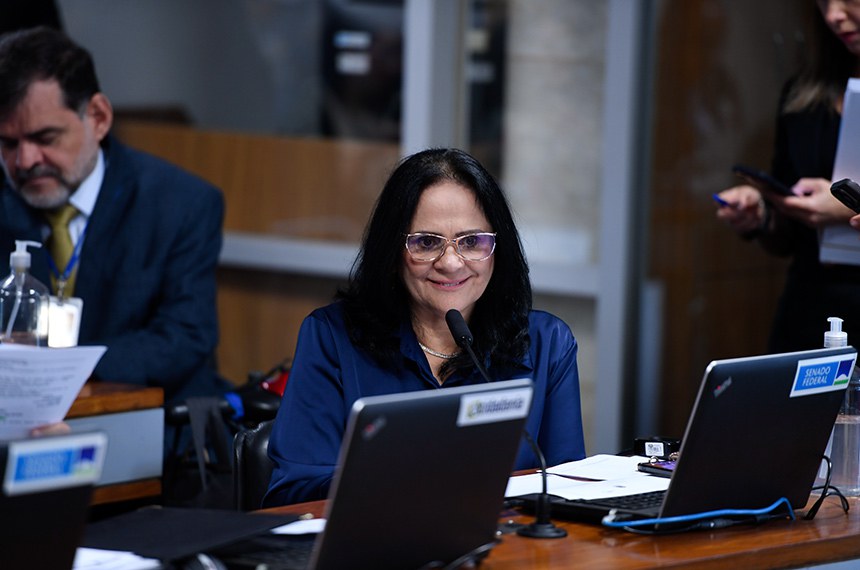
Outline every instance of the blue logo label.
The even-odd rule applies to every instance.
[[[19,456],[15,464],[14,481],[19,482],[31,482],[37,480],[59,478],[89,471],[93,469],[96,451],[94,446],[87,447],[48,451]]]
[[[833,357],[803,360],[799,362],[791,393],[792,396],[798,396],[843,389],[849,381],[853,368],[856,355],[839,360],[832,360]]]
[[[8,443],[8,452],[2,484],[4,493],[10,496],[51,489],[58,489],[78,485],[97,483],[101,475],[107,444],[107,436],[102,432],[90,432],[47,438],[29,438]]]

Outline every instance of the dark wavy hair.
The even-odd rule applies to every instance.
[[[505,367],[524,355],[529,346],[528,315],[532,305],[532,294],[528,267],[507,199],[496,181],[477,160],[462,150],[441,148],[421,151],[402,160],[390,176],[378,198],[363,238],[361,249],[353,266],[348,285],[337,294],[344,303],[347,323],[353,342],[367,350],[383,365],[395,365],[399,346],[396,336],[402,324],[410,321],[409,295],[401,278],[405,235],[408,231],[423,190],[442,182],[451,181],[471,189],[483,213],[497,234],[493,274],[484,293],[476,303],[469,322],[476,353],[490,359],[490,366]],[[450,361],[444,371],[471,366],[468,356],[462,355]]]
[[[843,98],[848,79],[852,76],[858,60],[831,31],[817,7],[810,5],[810,33],[812,40],[804,65],[790,87],[782,109],[783,113],[799,112],[822,104],[835,114],[838,102]]]
[[[64,97],[64,104],[73,111],[80,113],[93,95],[100,91],[93,61],[89,52],[75,43],[63,33],[54,29],[43,26],[4,34],[0,39],[0,120],[7,118],[24,99],[30,86],[34,81],[55,80],[59,83]]]

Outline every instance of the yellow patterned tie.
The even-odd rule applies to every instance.
[[[45,214],[51,229],[51,235],[49,239],[49,250],[56,265],[57,270],[62,276],[72,255],[74,248],[68,226],[70,221],[80,212],[72,205],[68,203],[55,211],[47,211]],[[70,297],[73,293],[77,264],[71,272],[62,291],[59,291],[57,275],[53,274],[51,279],[54,291],[60,296],[64,298]]]

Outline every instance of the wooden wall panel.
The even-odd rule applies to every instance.
[[[802,44],[797,42],[813,4],[780,0],[666,0],[659,4],[651,160],[648,278],[660,282],[664,286],[663,343],[659,427],[665,435],[681,436],[706,365],[714,359],[763,353],[787,262],[765,254],[755,243],[744,242],[715,218],[715,205],[710,195],[738,182],[729,171],[733,163],[740,162],[767,168],[770,162],[778,96],[783,82],[794,70]]]
[[[165,158],[205,178],[223,190],[227,206],[225,229],[294,237],[323,238],[357,242],[379,191],[398,158],[399,147],[395,144],[308,138],[304,139],[196,130],[185,126],[124,122],[115,128],[119,137],[133,146]]]
[[[331,301],[340,282],[332,279],[220,267],[218,275],[218,306],[221,334],[218,352],[218,368],[224,376],[236,383],[245,382],[248,372],[268,370],[284,358],[293,356],[300,323],[314,309]]]
[[[185,126],[132,122],[122,122],[114,129],[119,138],[131,146],[162,157],[204,178],[223,190],[226,204],[225,230],[257,233],[272,237],[281,236],[330,239],[358,243],[376,197],[399,157],[399,148],[395,144],[317,139],[301,139],[233,133],[201,131]],[[330,302],[341,280],[317,277],[222,267],[218,273],[218,309],[221,333],[217,357],[221,373],[233,382],[243,383],[251,371],[268,369],[293,353],[298,329],[302,319],[315,308]]]

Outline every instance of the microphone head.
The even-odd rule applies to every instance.
[[[473,337],[461,313],[456,309],[450,309],[446,314],[445,319],[451,333],[457,345],[464,349],[467,346],[471,346],[473,342]]]

